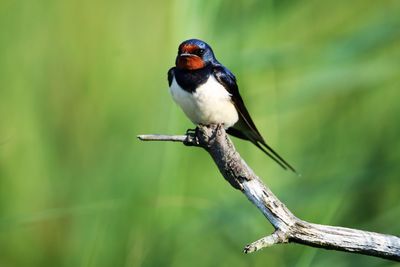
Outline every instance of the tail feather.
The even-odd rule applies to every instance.
[[[284,169],[287,170],[287,168],[285,164],[284,164],[276,158],[268,151],[258,143],[257,142],[254,142],[252,143],[256,146],[261,150],[273,160],[278,164]]]
[[[264,140],[257,132],[249,130],[245,131],[242,131],[238,129],[232,127],[227,129],[227,133],[234,136],[245,140],[249,140],[250,141],[267,155],[284,169],[286,170],[289,169],[295,173],[298,174],[298,172],[286,161],[276,152],[268,145],[266,143]]]
[[[262,147],[258,144],[255,145],[258,147],[264,152],[276,161],[281,166],[285,169],[289,169],[295,173],[298,174],[298,172],[286,161],[276,152],[268,145],[264,142],[259,142],[264,146]],[[272,154],[277,158],[272,157],[271,154]]]

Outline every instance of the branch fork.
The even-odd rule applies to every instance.
[[[348,228],[310,223],[297,218],[271,191],[253,171],[240,156],[221,125],[199,125],[195,132],[189,132],[185,135],[139,135],[138,138],[143,141],[166,141],[181,142],[187,146],[202,147],[210,154],[224,178],[236,189],[240,190],[264,215],[276,230],[272,234],[262,238],[246,246],[243,252],[250,253],[276,244],[287,243],[296,243],[309,246],[368,255],[400,262],[400,238],[396,236],[377,233]]]

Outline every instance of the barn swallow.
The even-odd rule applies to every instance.
[[[179,46],[175,64],[168,72],[168,80],[171,94],[174,100],[181,108],[190,120],[196,125],[223,124],[228,134],[251,142],[271,158],[283,168],[296,172],[294,168],[279,155],[267,144],[255,125],[243,101],[239,91],[235,76],[215,58],[212,48],[206,43],[197,39],[191,39],[182,42]]]

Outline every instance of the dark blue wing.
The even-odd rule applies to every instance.
[[[221,65],[219,65],[214,68],[214,76],[225,88],[231,95],[232,100],[239,114],[239,122],[240,124],[242,119],[245,124],[253,133],[253,137],[254,141],[264,142],[263,138],[256,127],[247,109],[244,104],[243,100],[239,92],[235,77],[228,69]],[[239,126],[244,126],[243,124]]]
[[[171,67],[173,68],[169,69],[168,74],[168,80],[169,86],[171,86],[174,75],[174,71],[175,67]]]
[[[214,76],[224,87],[231,95],[232,102],[235,106],[239,116],[239,120],[235,125],[228,129],[227,128],[227,133],[240,138],[251,141],[254,144],[276,162],[285,169],[289,169],[296,173],[295,169],[288,163],[266,143],[254,123],[247,109],[244,104],[243,100],[239,92],[235,77],[228,69],[221,65],[218,64],[214,66],[213,71]]]

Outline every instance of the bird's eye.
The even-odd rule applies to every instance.
[[[199,56],[202,56],[204,54],[205,50],[203,49],[199,49],[196,51]]]

